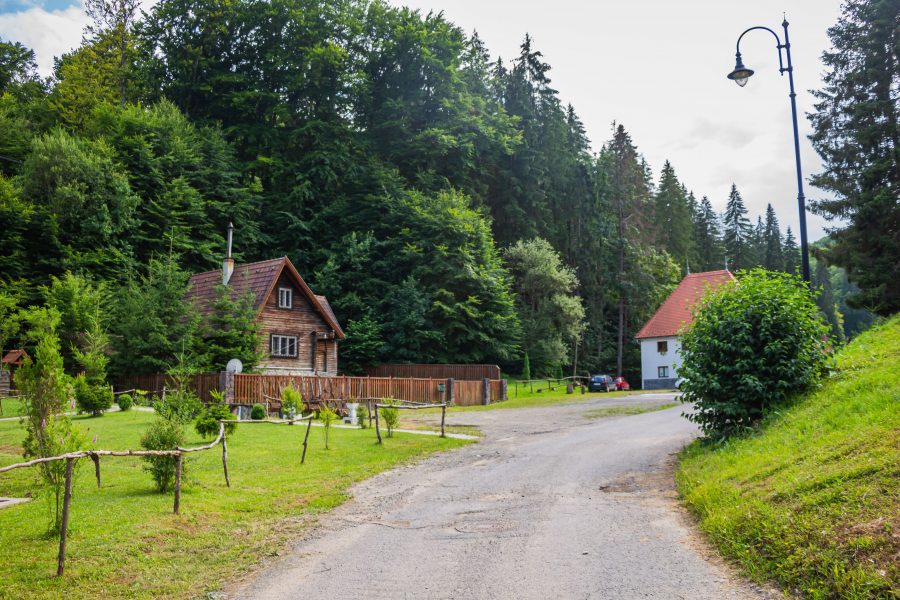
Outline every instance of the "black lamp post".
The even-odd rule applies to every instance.
[[[777,33],[771,29],[761,26],[752,27],[744,31],[738,38],[736,48],[736,64],[734,70],[726,76],[741,87],[745,86],[749,78],[753,75],[754,71],[744,66],[741,59],[740,46],[741,39],[749,32],[755,30],[764,30],[769,32],[776,38],[779,61],[779,72],[783,75],[786,71],[789,77],[790,93],[793,127],[796,166],[798,193],[799,217],[802,263],[802,275],[805,281],[810,282],[810,272],[807,240],[805,198],[803,190],[796,101],[788,31],[788,23],[785,18],[782,24],[784,31],[784,43],[782,43]],[[785,67],[782,55],[782,49],[786,54],[787,67]]]

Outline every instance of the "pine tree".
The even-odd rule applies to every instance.
[[[764,239],[764,260],[763,265],[766,269],[776,271],[784,270],[784,259],[781,241],[781,234],[776,214],[771,204],[767,205],[766,213]]]
[[[900,6],[899,0],[845,0],[839,20],[828,32],[833,48],[822,55],[827,69],[824,88],[814,94],[819,100],[810,116],[814,131],[810,139],[823,160],[824,171],[812,177],[814,186],[833,193],[833,198],[811,202],[813,211],[829,219],[840,219],[848,223],[845,227],[838,226],[830,235],[836,244],[826,252],[832,263],[846,268],[849,278],[860,286],[860,293],[850,298],[852,306],[869,308],[884,316],[900,311],[900,201],[900,124],[897,91],[900,86],[900,53],[898,49],[898,17]]]
[[[658,188],[654,200],[654,219],[658,246],[673,256],[678,264],[684,266],[690,258],[694,244],[690,208],[685,188],[679,181],[670,162],[666,161],[663,167]]]
[[[753,267],[753,228],[747,216],[747,210],[735,184],[733,184],[728,199],[724,216],[724,230],[723,241],[728,262],[728,268],[733,271]]]
[[[704,196],[697,210],[694,222],[694,235],[696,243],[697,258],[698,262],[696,268],[703,271],[716,270],[724,268],[724,254],[718,217],[714,211],[708,197]]]
[[[800,269],[801,260],[800,251],[790,227],[788,225],[783,244],[784,269],[787,273],[798,274]]]

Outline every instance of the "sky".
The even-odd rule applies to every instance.
[[[700,198],[707,194],[716,210],[722,212],[732,183],[736,184],[753,219],[772,203],[784,228],[789,225],[797,233],[798,219],[796,176],[787,74],[780,76],[774,36],[764,31],[750,32],[741,43],[744,64],[757,72],[743,89],[724,77],[734,68],[735,41],[742,31],[757,24],[772,28],[782,37],[781,20],[787,12],[797,96],[803,178],[821,171],[821,161],[806,137],[812,129],[804,115],[812,110],[814,99],[808,90],[822,88],[822,52],[830,47],[826,30],[837,21],[841,0],[756,0],[752,3],[733,0],[526,0],[504,1],[470,0],[388,0],[395,5],[441,13],[468,32],[477,30],[493,57],[514,58],[527,31],[552,68],[549,74],[564,103],[572,103],[585,125],[595,151],[611,136],[612,122],[623,124],[657,176],[668,159],[682,182]],[[0,0],[0,38],[18,41],[35,50],[41,74],[49,75],[55,57],[79,45],[86,19],[79,0]],[[815,215],[807,214],[809,241],[822,237],[830,224]],[[822,197],[822,192],[805,184],[807,198]]]

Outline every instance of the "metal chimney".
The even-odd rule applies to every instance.
[[[234,270],[234,261],[232,257],[232,249],[233,233],[234,227],[232,223],[229,223],[227,237],[227,254],[223,263],[223,284],[227,285],[229,282]]]

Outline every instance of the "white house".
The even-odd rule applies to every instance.
[[[674,388],[681,362],[679,334],[693,322],[692,308],[707,290],[736,279],[727,269],[687,275],[635,337],[641,344],[642,389],[667,389]]]

